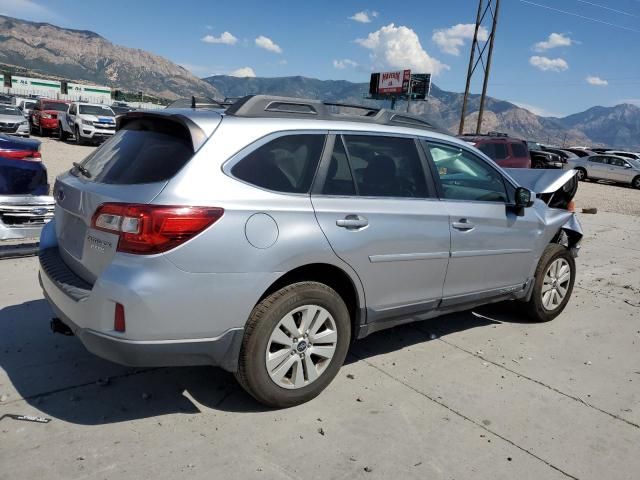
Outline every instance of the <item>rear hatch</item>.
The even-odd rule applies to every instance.
[[[97,209],[104,203],[113,202],[131,204],[148,204],[161,192],[168,182],[193,156],[206,140],[213,130],[211,123],[202,128],[184,116],[177,113],[133,112],[119,119],[119,130],[114,137],[93,152],[83,161],[57,180],[54,189],[56,201],[56,232],[60,254],[64,262],[78,275],[88,282],[93,283],[111,261],[117,249],[119,235],[92,228],[92,219]]]

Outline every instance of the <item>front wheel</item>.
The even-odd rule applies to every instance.
[[[76,126],[75,129],[75,136],[76,144],[79,145],[83,145],[86,143],[80,134],[80,130],[78,126]]]
[[[587,179],[587,175],[585,170],[582,168],[576,168],[576,176],[579,181],[583,181]]]
[[[571,296],[574,284],[576,270],[574,258],[566,247],[556,244],[550,244],[545,249],[536,268],[534,285],[531,299],[525,303],[526,313],[532,321],[543,322],[551,321],[563,311]]]
[[[65,130],[63,128],[61,123],[60,122],[58,126],[58,131],[59,135],[58,137],[60,141],[65,141],[67,138],[67,134]]]
[[[244,389],[260,402],[271,407],[282,408],[289,407],[309,401],[321,393],[336,376],[346,357],[351,335],[350,318],[348,310],[343,300],[332,288],[318,282],[300,282],[282,288],[261,301],[253,310],[246,325],[236,377]]]

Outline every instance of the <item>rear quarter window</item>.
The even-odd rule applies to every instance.
[[[507,158],[508,154],[506,144],[504,143],[494,142],[496,143],[484,143],[479,146],[478,145],[478,149],[494,160],[502,160]]]
[[[518,158],[529,157],[528,152],[524,144],[520,143],[512,143],[511,146],[514,158],[515,157],[520,157]]]
[[[237,178],[248,183],[266,189],[286,193],[305,193],[309,191],[320,159],[325,141],[325,136],[321,134],[302,134],[298,135],[288,135],[277,138],[251,152],[232,167],[231,174]]]

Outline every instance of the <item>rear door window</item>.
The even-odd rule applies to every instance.
[[[520,143],[512,143],[511,145],[513,156],[519,158],[528,157],[528,153],[526,148],[525,148],[524,144]]]
[[[189,132],[177,124],[171,122],[140,120],[134,120],[127,124],[126,128],[119,131],[110,139],[88,156],[81,164],[88,173],[87,180],[108,184],[136,184],[151,183],[169,180],[187,163],[194,154]],[[78,169],[71,169],[75,174],[79,175]]]
[[[358,196],[413,198],[425,198],[429,197],[424,171],[416,146],[415,139],[398,137],[363,135],[344,135],[344,139],[346,150],[355,182]]]
[[[309,191],[321,156],[325,141],[325,134],[300,134],[298,135],[287,135],[279,137],[258,148],[239,161],[231,170],[232,175],[239,179],[256,186],[270,190],[286,193],[305,193]]]
[[[483,143],[477,148],[481,151],[494,160],[503,160],[508,157],[508,153],[506,143],[494,142],[496,143]]]

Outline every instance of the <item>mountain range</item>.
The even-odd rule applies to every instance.
[[[368,83],[356,83],[340,80],[321,80],[299,76],[274,78],[216,76],[200,79],[184,68],[162,57],[143,50],[115,45],[95,32],[62,28],[46,23],[37,23],[0,15],[0,71],[25,71],[33,75],[96,83],[131,92],[142,92],[169,99],[194,95],[204,95],[216,98],[235,97],[256,93],[322,99],[329,101],[374,105],[378,104],[364,98],[368,90]],[[623,104],[612,107],[594,107],[580,113],[561,118],[539,116],[510,102],[488,97],[483,122],[483,131],[501,131],[511,135],[557,145],[605,145],[618,148],[640,149],[640,108],[630,104]],[[442,90],[433,84],[429,100],[412,102],[411,112],[424,116],[457,134],[463,94]],[[475,128],[480,95],[470,95],[465,132]],[[397,108],[406,110],[406,104],[399,103]]]

